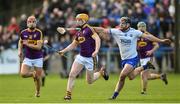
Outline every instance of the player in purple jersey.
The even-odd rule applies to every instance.
[[[22,31],[20,35],[20,38],[18,48],[18,54],[20,58],[23,56],[24,56],[24,59],[22,64],[20,73],[23,78],[33,77],[34,79],[36,90],[35,95],[36,97],[40,97],[40,85],[41,87],[40,79],[42,71],[43,61],[42,44],[43,46],[42,37],[43,37],[42,32],[38,29],[36,27],[36,18],[33,16],[29,16],[27,20],[27,26],[28,28]],[[35,70],[33,71],[30,70],[33,66]],[[24,52],[22,51],[24,48]]]
[[[137,45],[138,47],[138,51],[140,59],[140,62],[141,66],[142,66],[148,63],[149,62],[151,62],[152,64],[153,58],[153,54],[159,47],[158,43],[157,42],[153,42],[147,39],[143,38],[139,38],[138,41]],[[163,74],[158,74],[153,72],[150,70],[143,70],[141,73],[141,85],[142,87],[141,94],[146,94],[147,87],[148,81],[149,80],[160,79],[166,83],[164,84],[168,84],[168,83],[167,79],[166,74],[162,73]],[[137,24],[138,30],[139,30],[144,33],[148,35],[149,34],[151,33],[147,32],[146,28],[146,24],[144,22],[140,22]]]
[[[69,51],[77,47],[77,45],[80,45],[80,54],[77,55],[72,65],[71,70],[69,74],[69,78],[68,79],[66,96],[63,98],[66,100],[71,100],[71,94],[74,84],[75,79],[76,77],[84,67],[87,69],[86,72],[86,79],[88,84],[91,84],[98,79],[101,75],[103,76],[105,80],[108,80],[109,77],[103,66],[100,71],[96,72],[94,72],[95,67],[96,69],[97,59],[97,55],[99,51],[100,45],[100,39],[99,37],[92,27],[87,24],[89,18],[87,14],[81,13],[83,14],[78,14],[76,17],[77,24],[78,24],[80,28],[81,29],[77,32],[76,37],[71,44],[64,49],[59,52],[61,55],[68,51]],[[62,30],[64,30],[63,28]]]

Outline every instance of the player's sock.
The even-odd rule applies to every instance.
[[[154,65],[152,65],[152,63],[148,61],[146,65],[143,65],[144,70],[149,69],[155,69]]]
[[[120,94],[118,92],[114,92],[113,96],[109,99],[116,99],[116,97]]]
[[[40,97],[40,92],[38,91],[36,91],[35,95],[36,97]]]
[[[161,80],[167,85],[168,84],[167,75],[164,73],[162,73],[161,76]]]
[[[142,91],[141,94],[146,94],[146,91]]]
[[[64,100],[71,100],[71,93],[72,92],[68,91],[66,93],[66,97],[65,95]]]
[[[144,89],[141,91],[141,94],[146,94],[146,88],[142,88]]]
[[[33,71],[33,76],[34,82],[37,81],[36,71]]]
[[[46,85],[45,84],[45,77],[42,77],[42,86]]]
[[[105,68],[106,67],[101,67],[101,71],[100,69],[101,72],[100,72],[104,79],[107,80],[109,79],[109,76]]]

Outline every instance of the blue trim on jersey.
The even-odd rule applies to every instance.
[[[109,29],[109,34],[112,35],[111,29]]]
[[[139,61],[140,60],[138,56],[135,57],[130,59],[128,59],[122,60],[121,63],[122,68],[126,65],[124,64],[128,64],[132,65],[133,68],[137,68],[136,67]]]

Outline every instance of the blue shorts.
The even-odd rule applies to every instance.
[[[136,68],[138,63],[139,63],[139,57],[137,55],[136,57],[129,59],[122,60],[121,63],[122,68],[126,65],[124,64],[129,64],[133,66],[133,68]]]

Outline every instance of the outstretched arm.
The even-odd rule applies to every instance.
[[[93,28],[97,33],[99,36],[106,40],[110,40],[109,31],[110,30],[100,27],[93,27]]]
[[[64,34],[68,31],[75,30],[80,30],[80,28],[70,28],[58,27],[57,30],[60,34]]]
[[[160,39],[150,34],[146,35],[148,34],[143,34],[142,37],[154,42],[158,42],[168,44],[172,43],[171,42],[171,40],[167,39]]]
[[[68,51],[69,51],[77,47],[78,43],[76,40],[72,40],[74,41],[68,46],[64,49],[60,51],[59,50],[59,54],[63,55],[65,53]]]

